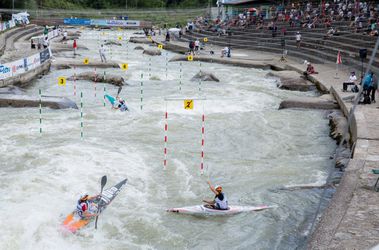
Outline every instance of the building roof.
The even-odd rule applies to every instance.
[[[248,3],[256,1],[257,0],[221,0],[221,4],[224,5],[236,5],[241,4]]]

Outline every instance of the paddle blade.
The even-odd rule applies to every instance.
[[[101,193],[103,189],[107,182],[107,176],[103,176],[101,180]]]
[[[101,197],[103,189],[107,182],[107,176],[103,176],[101,180],[101,188],[100,197]],[[95,223],[95,229],[97,229],[98,216],[96,216]],[[99,208],[98,206],[98,211],[97,211],[99,214]]]
[[[122,86],[120,86],[118,90],[117,95],[118,96],[122,90]]]

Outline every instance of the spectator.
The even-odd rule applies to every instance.
[[[297,32],[295,37],[296,39],[296,44],[297,48],[300,48],[301,44],[301,36],[300,32]]]
[[[231,57],[231,53],[230,48],[226,46],[227,47],[223,47],[225,48],[221,50],[221,57],[228,56],[226,57]]]
[[[48,48],[49,44],[48,37],[45,37],[43,43],[43,45],[44,49]]]
[[[363,100],[359,102],[365,104],[370,104],[371,102],[370,97],[370,93],[373,89],[373,79],[374,73],[372,72],[370,72],[364,76],[362,83],[363,87]],[[375,93],[374,94],[375,96]]]
[[[74,56],[76,56],[77,52],[76,54],[77,48],[77,44],[76,39],[74,39],[73,44]]]
[[[310,65],[312,64],[308,62],[307,64],[307,68],[306,71],[303,72],[304,76],[307,76],[311,74],[318,74],[318,72],[316,72],[313,66],[314,65]]]
[[[63,33],[63,39],[64,41],[67,40],[67,33],[66,29]]]
[[[200,42],[197,38],[195,41],[195,52],[199,53],[200,51]]]
[[[189,52],[192,56],[194,53],[194,49],[195,45],[194,41],[190,40],[189,43]]]
[[[166,42],[170,42],[170,35],[169,31],[167,31],[165,39]]]
[[[99,52],[101,60],[101,62],[105,62],[106,63],[107,61],[105,55],[105,49],[103,45],[103,43],[99,49]]]
[[[353,85],[356,86],[357,77],[356,76],[354,71],[352,72],[351,73],[349,77],[349,80],[345,82],[343,82],[343,92],[346,92],[349,85]]]
[[[378,84],[379,78],[377,79],[375,79],[372,83],[371,97],[371,101],[374,103],[376,103],[375,98],[375,94],[378,88]]]

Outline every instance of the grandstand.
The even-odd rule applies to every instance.
[[[216,21],[209,21],[205,19],[195,20],[195,29],[188,32],[181,38],[186,41],[193,39],[207,37],[212,44],[236,48],[266,51],[280,55],[286,50],[288,56],[301,60],[305,60],[316,63],[335,63],[339,50],[341,53],[342,59],[345,66],[361,70],[362,62],[359,51],[363,49],[367,49],[368,58],[371,54],[377,37],[376,25],[378,10],[374,5],[356,6],[352,1],[337,2],[333,4],[308,3],[271,6],[270,12],[267,12],[267,1],[263,1],[266,7],[261,7],[262,1],[238,1],[239,5],[233,4],[233,9],[227,8],[220,11],[224,18],[219,17]],[[301,47],[297,49],[295,38],[296,31],[301,33]],[[377,55],[373,64],[373,71],[379,74],[379,58]],[[368,59],[362,60],[365,67]],[[338,31],[331,33],[331,28]],[[224,1],[229,5],[232,1]],[[259,11],[263,9],[263,14]],[[236,8],[239,12],[235,12]]]

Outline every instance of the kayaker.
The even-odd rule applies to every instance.
[[[124,100],[118,96],[116,96],[117,103],[116,101],[113,107],[113,109],[119,109],[121,111],[129,111],[128,106],[127,108],[126,104],[125,100]]]
[[[90,209],[94,203],[93,202],[94,200],[98,198],[98,196],[91,197],[87,194],[85,194],[78,200],[77,207],[77,211],[78,215],[82,218],[85,218],[97,216],[97,213],[93,213],[94,209]]]
[[[228,209],[228,203],[227,199],[225,195],[222,191],[222,187],[218,185],[214,187],[212,185],[210,181],[208,181],[208,184],[210,189],[215,195],[215,197],[213,201],[202,200],[204,202],[211,207],[215,209],[226,210]]]

